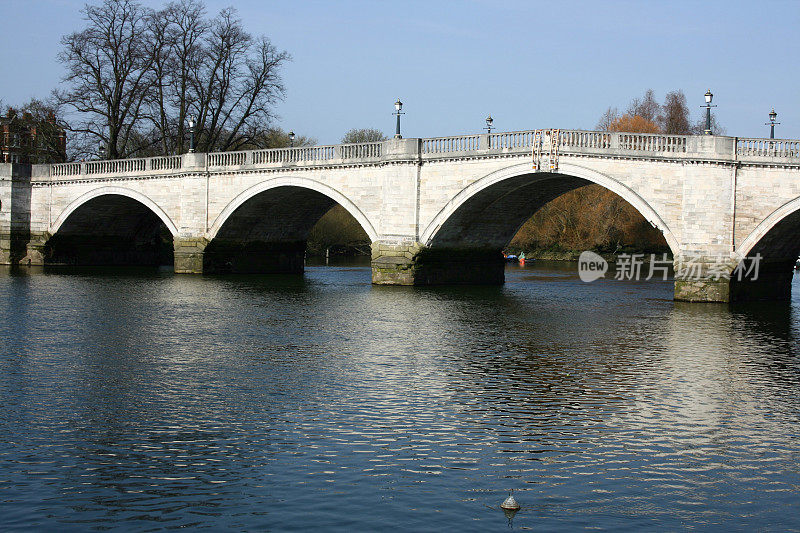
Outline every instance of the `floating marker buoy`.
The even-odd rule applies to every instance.
[[[520,506],[513,496],[514,495],[509,495],[500,506],[503,510],[519,510]]]

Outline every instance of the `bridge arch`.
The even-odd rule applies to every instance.
[[[109,186],[91,190],[72,201],[49,227],[40,248],[41,260],[44,264],[90,265],[145,265],[153,266],[173,264],[173,241],[178,233],[177,226],[162,208],[146,195],[128,188]]]
[[[203,253],[203,272],[221,272],[248,273],[299,273],[303,271],[307,242],[311,229],[328,211],[338,203],[354,218],[372,242],[377,239],[377,233],[367,216],[345,195],[329,186],[305,177],[278,177],[261,182],[247,189],[228,203],[216,218],[205,236],[209,241]]]
[[[70,203],[61,213],[51,225],[48,231],[50,235],[55,235],[67,219],[78,209],[90,201],[98,197],[108,195],[124,196],[137,201],[147,207],[157,216],[158,216],[173,236],[178,235],[178,228],[169,216],[165,213],[161,207],[144,194],[134,190],[122,187],[107,186],[94,189],[82,195]]]
[[[378,235],[371,222],[361,210],[348,198],[338,191],[320,182],[304,177],[279,177],[264,181],[247,189],[235,197],[221,212],[212,224],[207,234],[207,238],[211,240],[215,238],[224,224],[228,221],[232,214],[249,201],[260,194],[281,187],[296,187],[315,191],[331,199],[340,205],[356,219],[372,241],[377,240]]]
[[[745,257],[756,251],[756,247],[761,243],[762,248],[769,245],[769,241],[781,241],[794,244],[796,248],[800,248],[800,239],[779,238],[790,232],[796,235],[800,229],[800,196],[786,203],[767,216],[742,242],[737,248],[738,256]]]
[[[552,187],[539,198],[539,204],[534,210],[564,193],[584,185],[595,183],[617,194],[635,208],[648,222],[661,231],[672,253],[677,255],[679,251],[679,243],[669,226],[654,208],[635,191],[609,176],[594,170],[574,164],[560,164],[558,173],[532,173],[529,161],[493,172],[475,181],[452,198],[437,214],[421,234],[421,242],[429,247],[444,243],[453,237],[446,234],[456,231],[446,226],[459,223],[456,219],[471,220],[476,214],[495,202],[516,192],[522,192],[527,188],[546,181],[561,182],[561,186]],[[504,246],[533,212],[527,210],[506,225],[503,230],[511,235],[499,237],[494,244]],[[524,194],[521,194],[519,199],[525,201]]]
[[[795,198],[779,207],[758,224],[736,249],[737,269],[731,274],[730,289],[730,301],[753,300],[786,300],[790,298],[795,264],[800,253],[800,198]]]

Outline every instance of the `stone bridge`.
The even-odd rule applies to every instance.
[[[424,139],[394,139],[375,143],[290,148],[45,165],[0,164],[0,262],[7,264],[154,264],[160,243],[171,237],[175,272],[302,272],[307,232],[337,202],[362,225],[372,242],[372,281],[378,284],[503,283],[502,250],[527,218],[543,205],[567,191],[595,182],[621,196],[662,232],[675,260],[675,299],[699,301],[788,298],[793,266],[800,250],[800,141],[708,136],[678,136],[563,130],[539,130]],[[758,280],[726,279],[745,256],[763,257]]]

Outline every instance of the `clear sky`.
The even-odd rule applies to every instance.
[[[249,32],[268,35],[274,44],[294,56],[283,72],[288,96],[277,108],[279,126],[327,143],[335,143],[352,127],[376,127],[391,135],[394,129],[393,104],[398,97],[404,102],[403,135],[409,138],[479,132],[490,112],[499,131],[556,127],[592,129],[608,105],[624,109],[632,98],[653,87],[660,101],[668,90],[683,89],[696,119],[700,117],[705,89],[712,88],[718,119],[731,136],[768,136],[767,115],[773,106],[778,114],[777,137],[800,138],[800,1],[599,1],[595,2],[466,0],[460,1],[401,1],[205,0],[210,13],[230,5],[236,6]],[[44,97],[58,84],[64,71],[56,59],[61,35],[82,28],[81,0],[0,0],[0,98],[7,104],[21,104],[32,96]],[[163,2],[146,0],[141,3],[158,8]]]

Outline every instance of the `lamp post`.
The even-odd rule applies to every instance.
[[[777,114],[773,108],[771,112],[768,114],[770,122],[764,124],[770,126],[770,139],[774,139],[774,126],[777,124],[781,124],[776,122]]]
[[[189,153],[195,153],[195,133],[196,119],[194,115],[190,115],[188,122],[190,137]]]
[[[718,107],[715,105],[711,105],[713,95],[709,89],[704,95],[706,104],[705,106],[700,106],[706,108],[706,125],[704,133],[706,135],[712,135],[711,124],[711,107]]]
[[[292,130],[288,134],[290,142],[290,147],[293,147],[294,144],[295,134]]]
[[[485,120],[486,125],[484,129],[486,129],[488,134],[491,134],[492,129],[493,125],[493,118],[489,114]]]
[[[106,148],[104,143],[100,143],[99,147],[98,148],[99,159],[101,160],[105,160],[106,156]]]
[[[406,114],[401,112],[403,105],[399,98],[395,103],[396,112],[393,114],[397,116],[396,123],[396,131],[395,138],[400,139],[402,138],[400,131],[400,114]]]

